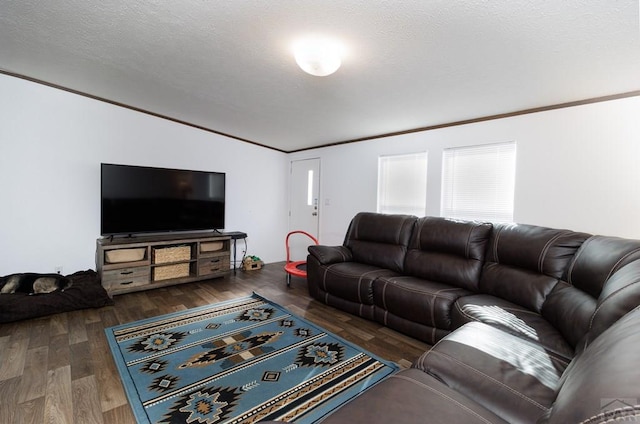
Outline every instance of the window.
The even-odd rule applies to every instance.
[[[461,219],[500,222],[513,222],[513,211],[515,180],[516,142],[503,143],[457,148],[445,149],[443,156],[442,196],[441,201],[441,216]]]
[[[379,157],[378,170],[378,192],[377,211],[381,213],[387,213],[410,214],[424,217],[426,208],[427,174],[427,152],[419,153]]]

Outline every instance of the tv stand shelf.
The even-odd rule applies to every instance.
[[[230,246],[231,236],[215,233],[207,234],[198,233],[193,234],[146,236],[119,238],[97,238],[96,261],[96,268],[102,284],[110,296],[125,293],[156,288],[225,276],[230,270]]]

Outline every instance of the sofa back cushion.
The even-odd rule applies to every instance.
[[[580,289],[595,298],[599,297],[606,281],[618,270],[623,266],[635,260],[640,258],[640,241],[615,237],[599,236],[592,236],[584,243],[578,251],[568,270],[566,281],[573,286]]]
[[[418,220],[410,242],[405,261],[405,273],[414,276],[437,282],[444,283],[469,290],[477,291],[486,249],[491,231],[492,225],[488,223],[461,221],[437,217],[425,217]]]
[[[562,333],[569,343],[576,347],[588,331],[590,341],[630,309],[629,305],[638,299],[634,295],[637,286],[633,284],[636,280],[632,271],[628,270],[613,278],[624,265],[640,258],[640,241],[614,237],[592,236],[581,245],[570,264],[563,282],[557,285],[548,296],[542,310],[542,315]]]
[[[640,260],[635,260],[616,271],[607,281],[599,297],[595,311],[590,321],[589,331],[585,340],[585,344],[589,344],[597,337],[619,319],[631,310],[640,305]]]
[[[561,279],[565,277],[570,263],[579,248],[589,235],[566,230],[519,224],[499,224],[495,226],[490,239],[480,283],[481,292],[493,295],[540,313],[547,296]]]
[[[354,261],[392,270],[398,272],[402,272],[405,256],[412,231],[417,219],[415,216],[403,215],[390,215],[366,212],[361,212],[356,215],[351,222],[344,241],[344,246],[350,249]]]

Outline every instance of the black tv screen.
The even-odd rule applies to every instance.
[[[107,235],[158,232],[212,230],[225,228],[225,173],[107,164],[102,163],[101,168],[101,235]]]

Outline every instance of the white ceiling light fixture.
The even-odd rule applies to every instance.
[[[327,76],[336,72],[341,65],[342,57],[344,50],[342,45],[336,41],[328,38],[315,36],[301,40],[294,45],[294,55],[296,62],[303,71],[315,76]]]

